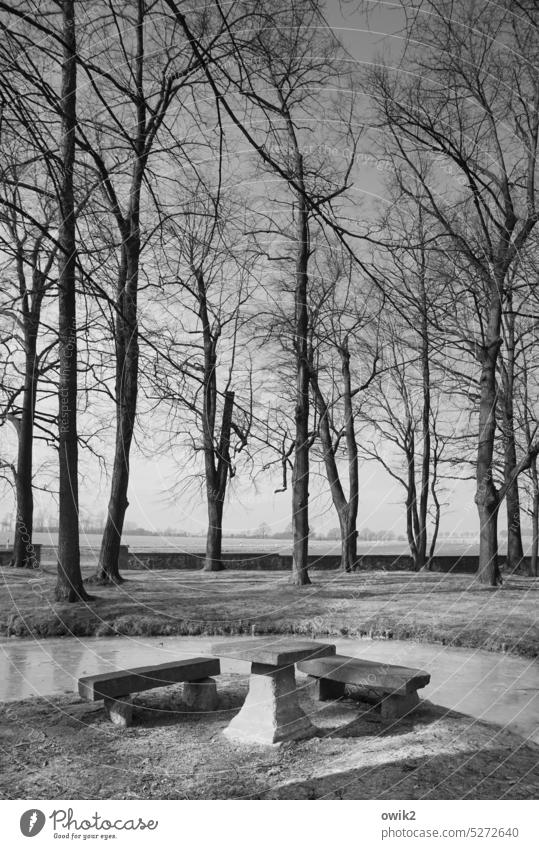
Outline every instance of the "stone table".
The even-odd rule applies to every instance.
[[[244,705],[225,730],[225,734],[229,739],[257,743],[275,743],[312,736],[316,730],[299,705],[295,677],[295,662],[334,655],[336,650],[334,645],[306,640],[270,636],[248,640],[220,642],[212,645],[212,653],[221,657],[251,662],[249,689]]]

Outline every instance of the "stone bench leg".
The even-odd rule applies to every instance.
[[[120,696],[116,699],[104,697],[104,708],[107,718],[114,724],[120,727],[127,727],[131,725],[132,721],[132,711],[133,707],[131,695]]]
[[[225,730],[225,734],[229,739],[244,742],[270,744],[313,736],[317,732],[299,705],[296,686],[294,665],[279,669],[269,665],[252,663],[249,689],[244,705]]]
[[[213,711],[217,708],[218,702],[218,696],[216,683],[214,679],[210,677],[191,682],[185,682],[183,686],[183,701],[186,706],[194,712],[208,712]]]
[[[404,717],[413,711],[420,701],[416,690],[403,696],[395,695],[389,696],[383,699],[381,703],[381,716],[384,721],[392,721]]]
[[[312,676],[308,676],[310,680],[314,685],[314,698],[319,701],[324,701],[337,700],[344,697],[345,693],[345,684],[340,682],[322,678],[316,678]]]

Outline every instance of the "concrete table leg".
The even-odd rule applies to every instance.
[[[218,696],[216,683],[214,679],[209,677],[192,682],[185,682],[183,686],[183,700],[185,705],[192,711],[202,713],[216,710],[218,703]]]
[[[242,742],[269,744],[310,737],[317,731],[299,705],[296,687],[294,666],[279,668],[262,664],[252,663],[248,694],[241,710],[230,723],[224,732],[229,739]]]
[[[114,724],[121,727],[127,727],[131,725],[132,719],[132,696],[127,695],[116,698],[104,698],[104,707],[107,718]]]

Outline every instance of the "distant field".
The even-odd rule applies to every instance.
[[[205,549],[205,537],[187,537],[141,536],[125,534],[122,541],[133,551],[154,551],[201,552]],[[259,538],[230,538],[224,540],[224,550],[234,552],[250,551],[260,553],[278,552],[288,554],[291,550],[291,540]],[[392,555],[408,554],[409,550],[406,542],[401,540],[388,542],[358,542],[358,554],[381,553]],[[439,555],[450,555],[477,554],[478,546],[474,540],[441,540],[436,550]],[[310,543],[310,551],[314,554],[335,554],[339,552],[340,546],[338,540],[315,540]],[[81,535],[81,546],[99,550],[101,538],[98,534]],[[33,536],[36,544],[55,545],[57,540],[56,534],[38,533]],[[9,534],[0,534],[0,545],[8,544]],[[503,551],[503,541],[500,549]]]

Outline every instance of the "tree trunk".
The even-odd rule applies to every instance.
[[[216,572],[224,570],[224,566],[222,560],[222,525],[223,509],[224,505],[222,501],[212,493],[208,492],[207,500],[208,514],[208,528],[207,532],[205,561],[203,569],[206,572]]]
[[[406,492],[406,529],[408,542],[410,550],[412,565],[412,569],[417,570],[417,549],[414,531],[413,518],[413,495],[408,485]]]
[[[492,586],[498,586],[501,582],[501,575],[499,570],[497,525],[498,513],[498,497],[494,486],[487,484],[487,496],[482,496],[478,506],[480,525],[480,550],[477,577],[480,582]]]
[[[537,460],[535,456],[531,463],[531,474],[533,486],[532,519],[532,544],[530,566],[530,576],[535,577],[539,576],[539,565],[538,561],[539,545],[539,482],[537,468]]]
[[[134,158],[129,197],[128,211],[124,218],[117,208],[115,213],[122,240],[122,261],[117,283],[116,316],[116,422],[115,453],[107,518],[102,541],[98,569],[95,579],[100,583],[119,583],[123,581],[119,573],[119,555],[125,515],[129,503],[127,497],[130,469],[130,451],[135,423],[137,406],[139,350],[138,335],[138,281],[141,246],[140,231],[140,204],[142,184],[148,156],[146,148],[147,131],[146,120],[146,102],[144,90],[144,24],[146,9],[144,0],[137,0],[136,45],[136,59],[133,74],[136,86],[136,131],[133,141]]]
[[[423,400],[422,417],[422,453],[421,476],[417,544],[417,555],[416,570],[423,570],[427,565],[427,526],[429,491],[431,452],[431,420],[430,367],[430,357],[427,314],[427,306],[426,289],[424,275],[425,261],[423,255],[422,260],[421,289],[421,351]]]
[[[32,542],[33,520],[33,500],[32,477],[33,422],[27,423],[27,411],[23,409],[20,425],[17,466],[15,478],[17,504],[12,565],[17,568],[37,568],[34,548]]]
[[[300,442],[295,448],[295,458],[292,476],[292,515],[293,537],[293,556],[291,581],[294,585],[301,586],[311,584],[308,572],[308,537],[309,533],[308,514],[308,499],[309,471],[308,448],[305,443]],[[301,422],[302,411],[298,410],[296,416],[296,439],[301,441],[303,428]]]
[[[125,516],[128,505],[127,493],[129,480],[129,453],[132,434],[131,419],[126,410],[118,404],[116,440],[111,486],[106,523],[102,539],[98,568],[93,582],[103,584],[123,583],[123,579],[119,572],[119,561],[121,541]]]
[[[507,559],[506,568],[509,573],[513,573],[518,569],[522,562],[524,555],[521,531],[521,514],[518,481],[514,474],[514,470],[516,466],[516,455],[515,457],[515,466],[512,467],[512,472],[513,478],[507,491],[506,496],[507,522],[508,526],[507,549]]]
[[[217,375],[217,347],[220,331],[215,333],[211,325],[208,311],[206,282],[204,273],[201,267],[191,267],[197,282],[198,314],[201,322],[204,356],[202,421],[201,425],[203,444],[208,516],[208,523],[204,571],[211,572],[221,571],[225,568],[222,559],[222,519],[227,482],[230,472],[230,439],[234,401],[234,393],[227,390],[225,394],[218,449],[215,445],[215,432],[218,394]]]
[[[435,448],[433,456],[431,483],[431,494],[435,509],[434,526],[432,532],[430,544],[428,560],[423,569],[430,571],[433,566],[433,560],[435,552],[439,530],[441,509],[437,493],[437,467],[438,461],[437,448]]]
[[[32,543],[33,513],[32,468],[31,453],[29,460],[27,455],[21,463],[20,450],[21,446],[19,444],[19,454],[15,481],[17,506],[16,511],[16,520],[14,534],[13,557],[10,564],[16,568],[37,568],[38,564],[36,560],[34,547]]]
[[[513,573],[521,564],[523,557],[523,550],[521,530],[521,515],[518,482],[514,424],[514,366],[515,346],[514,315],[511,294],[507,295],[507,308],[505,312],[506,344],[505,360],[502,366],[503,400],[504,478],[506,493],[507,528],[507,562],[506,567],[509,573]]]
[[[350,513],[348,504],[339,515],[339,520],[341,536],[341,558],[340,569],[347,573],[354,571],[357,565],[357,540],[358,534],[353,516]]]
[[[217,452],[217,465],[215,461],[215,452],[212,441],[210,448],[210,453],[206,452],[206,474],[208,517],[208,525],[205,564],[204,571],[221,571],[225,568],[222,558],[222,520],[227,483],[230,475],[230,439],[234,401],[234,392],[226,391],[222,416],[219,446]]]
[[[33,487],[32,483],[33,465],[33,434],[37,377],[37,367],[36,356],[38,323],[31,311],[24,314],[25,330],[25,379],[21,417],[16,426],[18,441],[17,465],[15,478],[17,507],[12,565],[17,568],[37,568],[35,550],[32,543],[33,525]]]
[[[322,446],[325,469],[332,500],[338,516],[341,536],[341,568],[349,573],[355,565],[356,554],[357,550],[356,513],[350,509],[350,504],[346,499],[341,482],[335,456],[335,448],[332,441],[329,419],[330,411],[319,386],[317,374],[311,369],[310,381],[319,413],[319,433]]]
[[[307,301],[309,242],[308,212],[304,194],[297,193],[298,213],[295,307],[296,395],[294,463],[292,477],[292,501],[293,557],[291,582],[298,587],[311,584],[308,573],[308,548],[309,526],[308,513],[309,491],[309,369],[308,346],[308,310]],[[296,156],[297,166],[297,179],[303,189],[303,162],[301,154]]]
[[[127,495],[130,469],[130,452],[136,416],[138,384],[138,359],[139,355],[138,340],[137,309],[138,270],[140,247],[138,232],[134,232],[123,245],[123,261],[118,280],[118,310],[116,318],[116,423],[115,450],[107,518],[103,535],[97,573],[93,581],[104,584],[120,583],[124,580],[119,574],[119,556],[126,511],[129,504]]]
[[[341,368],[343,379],[344,422],[348,461],[348,473],[349,485],[346,548],[346,561],[342,557],[341,567],[346,571],[352,571],[356,569],[357,563],[357,520],[359,501],[359,475],[358,452],[355,430],[355,424],[352,400],[352,394],[350,368],[350,356],[346,338],[340,352],[341,358]]]
[[[75,157],[76,99],[76,44],[73,0],[64,0],[62,5],[63,17],[63,54],[61,92],[61,155],[62,171],[59,197],[60,207],[60,219],[58,231],[59,255],[58,305],[59,311],[59,505],[58,576],[55,591],[55,600],[72,602],[90,599],[84,589],[80,567],[78,508],[78,449],[77,426],[77,346],[75,281],[76,267],[75,212],[74,207],[73,176]]]
[[[407,536],[410,549],[413,570],[418,571],[424,567],[425,562],[424,555],[421,559],[421,554],[418,548],[419,528],[419,519],[417,507],[417,498],[415,468],[415,451],[414,424],[410,419],[407,425],[407,431],[405,449],[407,461],[406,502],[406,522]]]
[[[498,555],[497,523],[499,503],[499,496],[493,480],[493,457],[496,422],[495,415],[497,399],[496,365],[500,343],[501,303],[498,295],[495,291],[491,296],[492,300],[487,333],[487,344],[483,350],[480,386],[479,434],[476,475],[477,486],[475,500],[478,510],[480,526],[480,547],[477,577],[480,583],[497,587],[501,582]],[[502,292],[501,282],[498,290]]]

